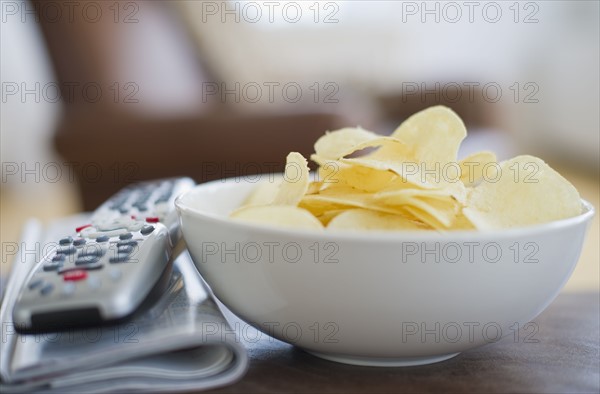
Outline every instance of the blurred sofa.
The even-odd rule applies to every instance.
[[[101,18],[92,21],[76,12],[74,18],[50,18],[44,1],[33,1],[46,47],[64,103],[62,115],[52,139],[56,150],[74,171],[84,209],[91,210],[119,189],[131,182],[161,177],[186,175],[203,182],[228,176],[241,176],[282,170],[287,153],[294,150],[309,156],[314,142],[324,131],[341,127],[347,124],[343,111],[330,112],[311,109],[288,111],[238,111],[217,95],[209,97],[201,92],[205,83],[219,81],[218,73],[211,69],[210,62],[190,37],[178,11],[167,2],[133,2],[119,3],[123,8],[116,12],[114,2],[92,2],[94,7],[101,7]],[[53,2],[67,8],[68,0]],[[86,1],[78,5],[85,9]]]

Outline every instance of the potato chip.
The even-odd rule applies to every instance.
[[[490,170],[494,171],[498,167],[494,166],[497,161],[496,156],[493,152],[487,151],[483,151],[472,154],[460,161],[459,164],[461,171],[460,180],[466,185],[475,185],[484,175],[495,180],[495,172],[490,175],[486,173]],[[483,174],[485,170],[486,174]]]
[[[322,190],[319,194],[307,195],[301,200],[299,206],[318,216],[328,211],[333,210],[357,208],[361,208],[395,214],[407,214],[402,209],[389,206],[377,202],[372,194],[352,188],[348,186],[337,186]]]
[[[299,206],[310,211],[317,216],[321,215],[327,211],[341,209],[348,209],[354,207],[370,208],[373,204],[373,198],[370,194],[344,185],[340,186],[332,187],[322,190],[319,194],[307,195],[300,201]]]
[[[342,230],[383,230],[406,231],[425,230],[430,229],[426,226],[403,217],[403,216],[362,209],[351,209],[337,215],[327,224],[327,229]]]
[[[271,225],[283,227],[307,229],[323,229],[322,223],[309,212],[298,207],[282,205],[271,205],[269,206],[255,206],[243,207],[233,212],[230,217],[237,220],[267,225]]]
[[[255,188],[245,201],[244,206],[254,205],[252,206],[261,205],[268,205],[272,203],[275,199],[276,195],[278,194],[280,185],[283,179],[275,179],[272,181],[263,181],[257,184]]]
[[[462,213],[462,209],[457,215],[452,225],[451,230],[461,230],[459,231],[475,230],[475,226],[472,224],[470,220],[465,217],[463,211]]]
[[[474,187],[467,199],[467,206],[463,210],[464,215],[478,229],[482,230],[506,228],[532,225],[575,216],[580,214],[582,209],[580,197],[576,189],[565,179],[540,159],[532,156],[519,156],[501,163],[498,180],[483,180],[478,186]]]
[[[390,171],[383,171],[377,170],[367,167],[346,164],[340,161],[322,159],[315,155],[311,155],[311,159],[319,164],[318,179],[320,179],[324,188],[337,185],[346,185],[362,191],[374,192],[390,186],[400,187],[406,183],[399,180],[397,175]]]
[[[442,199],[413,196],[401,193],[388,192],[380,194],[375,199],[386,205],[395,207],[406,210],[411,214],[420,220],[430,225],[435,228],[450,228],[455,219],[460,206],[457,201],[451,198]]]
[[[399,182],[407,184],[407,187],[428,188],[428,189],[440,187],[434,180],[430,179],[421,172],[417,164],[413,161],[403,161],[400,156],[392,155],[393,157],[388,158],[384,157],[375,157],[371,156],[345,159],[341,159],[340,162],[347,165],[365,167],[382,172],[389,171],[401,178]],[[385,152],[389,153],[391,151],[387,150]]]
[[[392,196],[396,195],[401,196],[407,196],[419,198],[422,197],[441,200],[443,201],[454,200],[461,203],[465,202],[467,190],[462,182],[455,182],[457,183],[448,184],[446,187],[438,189],[421,189],[412,187],[405,187],[399,188],[394,185],[390,187],[384,188],[375,194],[375,198],[378,199],[387,196]]]
[[[283,180],[280,185],[278,192],[273,201],[272,204],[277,205],[289,205],[296,206],[307,192],[310,181],[307,160],[300,154],[296,152],[291,152],[286,159],[286,165]]]
[[[405,145],[396,138],[382,136],[360,128],[345,128],[332,132],[328,132],[323,136],[318,139],[314,146],[315,150],[315,155],[324,159],[337,160],[358,151],[366,148],[379,146],[385,143],[399,147]]]
[[[306,193],[308,195],[312,194],[316,194],[320,191],[323,186],[323,182],[319,181],[312,181],[308,186]]]
[[[441,165],[457,161],[458,150],[462,141],[467,135],[466,128],[460,117],[449,108],[442,106],[434,106],[419,112],[409,118],[405,121],[393,132],[391,136],[400,140],[411,148],[412,157],[419,163],[430,166],[438,163]]]
[[[437,162],[433,163],[421,162],[409,156],[405,156],[405,152],[396,150],[393,146],[383,145],[380,149],[372,154],[363,157],[339,159],[340,162],[347,165],[367,167],[379,171],[389,171],[400,177],[402,182],[408,187],[432,189],[445,187],[449,184],[458,182],[460,177],[460,166],[457,162],[445,163]]]
[[[460,176],[460,168],[457,162],[457,154],[460,144],[466,135],[466,129],[461,119],[451,109],[441,106],[436,106],[422,111],[412,116],[400,125],[391,136],[393,140],[400,140],[404,144],[392,144],[381,140],[381,148],[374,152],[363,157],[342,160],[347,164],[360,165],[380,170],[388,170],[394,172],[407,182],[417,187],[426,188],[442,187],[450,183],[456,182]]]
[[[330,221],[338,215],[344,212],[347,212],[347,209],[333,209],[335,210],[330,210],[325,212],[318,216],[317,217],[317,218],[324,226],[328,225]]]

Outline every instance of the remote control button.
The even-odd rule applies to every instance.
[[[69,236],[70,237],[66,237],[59,240],[59,244],[62,246],[71,244],[73,242],[73,238]]]
[[[96,255],[84,255],[86,256],[82,256],[78,257],[75,263],[76,266],[83,265],[87,265],[95,263],[99,260],[100,257]]]
[[[29,283],[28,288],[31,290],[33,290],[41,286],[44,282],[44,280],[40,278],[34,280]]]
[[[117,254],[117,256],[111,257],[109,260],[110,263],[120,263],[127,262],[129,259],[129,255],[127,254]]]
[[[155,228],[154,226],[150,225],[146,225],[141,228],[140,233],[143,235],[147,235],[153,232]]]
[[[75,291],[75,284],[72,282],[67,282],[62,288],[62,293],[65,295],[72,295]]]
[[[124,254],[128,255],[132,253],[134,249],[134,246],[128,245],[117,246],[117,253],[120,254]]]
[[[83,225],[76,228],[75,231],[76,233],[80,233],[83,230],[87,228],[93,226],[90,224],[85,224],[87,225]]]
[[[146,222],[151,223],[155,223],[159,222],[159,218],[157,217],[147,217],[146,220]]]
[[[82,265],[71,267],[63,267],[59,269],[58,273],[59,275],[63,275],[66,273],[79,270],[83,270],[87,271],[98,270],[102,268],[103,268],[103,264],[101,262],[97,262],[92,264]]]
[[[127,240],[125,241],[120,241],[116,243],[117,247],[118,248],[124,246],[135,246],[139,243],[135,240]]]
[[[99,245],[97,244],[91,244],[80,252],[77,257],[79,258],[82,257],[95,256],[100,257],[104,255],[105,251],[106,250]]]
[[[125,207],[121,207],[118,209],[121,214],[125,214],[129,212],[130,210],[129,208]]]
[[[43,265],[43,271],[47,272],[51,271],[55,271],[62,267],[62,262],[48,262]]]
[[[115,230],[109,231],[94,232],[87,235],[87,237],[91,238],[95,238],[105,235],[103,236],[113,237],[128,232],[128,230],[124,228],[120,228]]]
[[[87,278],[87,272],[84,270],[78,269],[74,269],[76,270],[71,270],[64,273],[63,278],[64,281],[78,281]]]
[[[65,261],[66,256],[63,254],[56,254],[52,259],[53,262],[61,262]]]
[[[96,238],[96,242],[108,242],[110,238],[108,236],[104,235]]]
[[[113,281],[116,281],[120,279],[122,275],[121,271],[119,269],[113,268],[109,271],[109,275]]]
[[[137,206],[137,207],[140,212],[144,212],[148,210],[148,207],[144,205],[140,205],[142,206]]]
[[[82,238],[80,238],[73,241],[73,243],[74,246],[81,246],[85,244],[86,242],[86,240]]]
[[[93,289],[97,289],[101,287],[101,281],[99,278],[95,277],[89,277],[87,281],[88,282],[88,286]]]
[[[58,254],[70,255],[76,253],[76,248],[72,246],[68,246],[70,247],[60,248],[55,252]]]
[[[119,236],[120,241],[121,240],[127,240],[132,238],[133,236],[133,234],[129,232],[128,233],[122,234]]]
[[[54,286],[50,283],[45,284],[40,290],[40,294],[44,296],[45,296],[51,293],[54,288]]]

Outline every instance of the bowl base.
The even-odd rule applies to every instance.
[[[305,350],[312,355],[331,361],[353,365],[379,367],[396,367],[417,366],[435,363],[447,360],[458,355],[459,353],[446,354],[438,356],[416,357],[394,358],[382,358],[372,357],[352,356],[318,352]]]

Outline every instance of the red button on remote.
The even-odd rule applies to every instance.
[[[147,217],[146,220],[146,222],[151,223],[157,223],[159,222],[159,218],[157,217]]]
[[[75,270],[71,271],[68,271],[63,274],[63,280],[66,281],[76,281],[85,279],[87,276],[87,272],[84,270]]]
[[[92,224],[88,224],[78,227],[75,229],[76,233],[78,233],[84,229],[92,226],[90,225]]]

